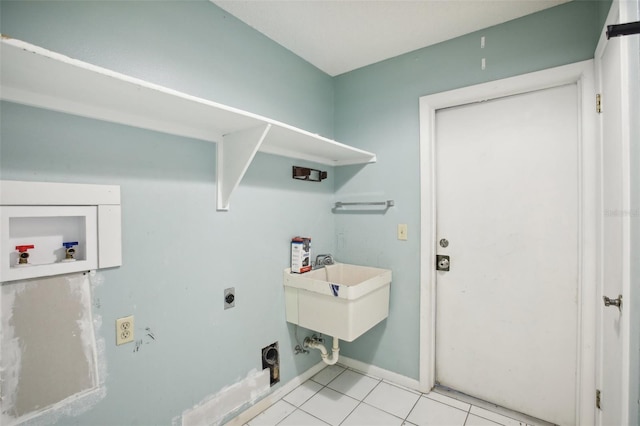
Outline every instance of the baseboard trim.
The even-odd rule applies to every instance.
[[[230,426],[241,426],[245,424],[262,412],[300,385],[315,375],[320,371],[327,366],[324,362],[319,362],[300,375],[291,380],[255,404],[239,414],[226,424]],[[338,363],[343,366],[363,373],[378,378],[382,379],[418,392],[427,392],[431,389],[422,390],[418,380],[369,364],[350,358],[341,355]]]
[[[327,365],[321,361],[285,384],[230,420],[226,425],[233,426],[242,426],[293,390],[298,386],[306,381],[323,369]]]
[[[350,358],[340,355],[339,364],[352,369],[359,371],[368,375],[382,379],[418,392],[427,392],[431,389],[421,389],[419,380],[414,379],[385,369]]]

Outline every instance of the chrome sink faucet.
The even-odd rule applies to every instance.
[[[330,254],[319,254],[317,256],[313,266],[314,269],[321,268],[325,266],[326,265],[332,265],[334,264],[334,260],[332,255]]]

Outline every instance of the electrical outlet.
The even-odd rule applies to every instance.
[[[407,228],[407,224],[398,224],[397,231],[397,236],[398,240],[407,240],[408,229]]]
[[[134,316],[128,316],[116,320],[116,345],[120,345],[134,341]]]

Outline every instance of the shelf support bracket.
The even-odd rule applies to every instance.
[[[233,192],[239,184],[256,154],[271,128],[271,124],[265,124],[253,128],[247,129],[224,135],[222,142],[217,142],[217,210],[221,211],[225,211],[229,210],[229,200]]]

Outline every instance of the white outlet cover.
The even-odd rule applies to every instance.
[[[134,316],[128,316],[116,320],[116,345],[121,345],[126,343],[133,342],[134,338]]]

